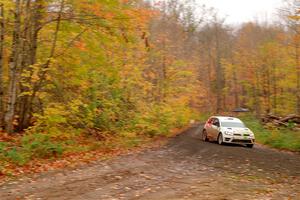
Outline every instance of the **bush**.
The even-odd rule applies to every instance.
[[[157,135],[167,135],[170,131],[170,129],[175,128],[181,127],[187,124],[189,121],[191,117],[191,111],[183,106],[174,106],[163,104],[157,104],[159,105],[155,105],[149,106],[149,109],[148,109],[137,117],[135,126],[138,131],[151,137],[153,137]]]
[[[3,142],[0,142],[0,154],[3,154],[5,151],[6,153],[7,143]]]
[[[8,143],[0,142],[0,159],[3,161],[9,161],[14,163],[18,165],[23,165],[34,158],[48,158],[61,155],[64,151],[63,144],[58,142],[52,141],[48,135],[42,134],[29,134],[31,135],[26,135],[22,137],[20,141],[16,143]]]
[[[53,156],[57,156],[62,154],[64,149],[63,150],[62,144],[52,141],[51,140],[50,136],[43,134],[34,134],[30,135],[27,135],[22,138],[21,143],[22,150],[29,153],[31,157],[48,158]]]
[[[28,162],[29,158],[29,155],[25,152],[21,151],[23,150],[18,151],[16,147],[13,148],[6,153],[6,157],[14,163],[18,165],[23,165]]]
[[[0,143],[0,160],[4,162],[5,161],[11,161],[16,164],[21,165],[25,164],[27,162],[28,158],[24,152],[20,152],[18,148],[17,147],[12,145],[12,144],[1,142]]]

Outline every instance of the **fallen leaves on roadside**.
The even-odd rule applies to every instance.
[[[130,148],[123,146],[117,146],[117,148],[102,148],[97,150],[85,152],[66,153],[59,157],[47,159],[35,159],[30,161],[26,164],[22,166],[19,166],[12,163],[5,163],[5,165],[2,165],[0,169],[0,182],[2,183],[10,179],[15,177],[34,174],[53,170],[62,169],[67,167],[71,167],[70,168],[97,161],[102,160],[123,154],[132,153],[136,153],[146,148],[154,148],[159,147],[167,141],[167,137],[160,136],[155,138],[149,138],[139,145]],[[175,136],[182,132],[186,127],[182,129],[175,129],[170,133],[169,137]],[[3,136],[2,134],[1,140],[14,140],[14,138],[10,136]]]

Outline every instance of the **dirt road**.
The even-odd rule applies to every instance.
[[[13,199],[70,199],[75,200],[80,199],[84,200],[93,199],[147,199],[151,200],[184,199],[216,199],[220,200],[231,199],[276,199],[280,200],[287,199],[300,199],[300,155],[275,151],[258,145],[251,149],[239,146],[226,145],[222,146],[212,143],[201,142],[202,127],[194,126],[172,140],[164,147],[146,150],[141,153],[124,155],[107,161],[95,163],[78,168],[44,173],[30,178],[24,178],[17,181],[6,183],[0,186],[0,200]]]

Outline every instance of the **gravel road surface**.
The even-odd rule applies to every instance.
[[[300,199],[300,154],[281,152],[257,145],[252,149],[236,145],[221,145],[201,141],[202,125],[195,125],[169,141],[165,146],[146,150],[139,153],[133,153],[116,157],[105,161],[100,161],[73,169],[67,169],[48,172],[9,182],[0,185],[0,200],[30,199],[46,199],[61,200],[65,199],[80,200],[147,199],[151,200],[208,199],[224,200],[243,199],[269,200]]]

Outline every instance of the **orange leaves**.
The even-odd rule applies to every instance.
[[[80,7],[85,12],[87,12],[101,18],[106,19],[113,19],[116,15],[116,14],[113,9],[108,7],[109,6],[101,3],[82,3]]]
[[[0,142],[12,142],[16,139],[10,135],[6,133],[4,133],[0,131]]]
[[[86,12],[87,11],[90,12],[95,15],[101,17],[103,13],[102,8],[103,8],[101,4],[97,3],[99,4],[85,3],[83,3],[82,6]]]
[[[141,25],[146,25],[147,27],[149,20],[157,13],[154,11],[149,9],[139,8],[135,8],[137,9],[133,9],[127,10],[124,12],[129,18],[134,19],[137,23]]]
[[[76,41],[74,46],[80,50],[83,51],[87,51],[86,44],[82,41]]]
[[[121,0],[122,3],[125,4],[131,1],[129,0]]]

